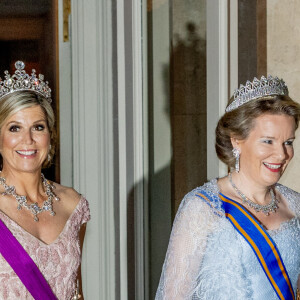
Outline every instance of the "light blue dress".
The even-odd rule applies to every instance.
[[[181,204],[175,219],[168,249],[159,285],[155,300],[197,299],[206,300],[241,300],[245,299],[258,300],[275,300],[279,298],[273,289],[250,246],[226,218],[221,207],[221,200],[218,200],[209,205],[196,195],[204,190],[216,200],[219,193],[216,180],[213,180],[203,186],[198,188],[187,194]],[[282,223],[279,229],[267,231],[277,246],[290,278],[294,291],[296,291],[297,281],[300,271],[300,194],[277,183],[276,189],[288,200],[289,206],[295,217],[287,222]]]

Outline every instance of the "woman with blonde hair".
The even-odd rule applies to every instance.
[[[42,168],[50,164],[55,150],[55,119],[51,104],[51,90],[42,75],[37,76],[34,69],[30,75],[24,70],[25,66],[24,62],[19,61],[15,63],[16,71],[12,76],[6,71],[4,80],[0,80],[0,229],[0,299],[38,299],[42,300],[59,299],[79,299],[77,281],[80,277],[79,270],[81,255],[81,247],[83,240],[85,224],[89,219],[89,210],[87,200],[74,190],[49,181],[42,173]]]

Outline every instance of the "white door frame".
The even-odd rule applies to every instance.
[[[237,0],[209,0],[207,3],[207,89],[207,176],[209,180],[216,177],[221,177],[227,174],[227,166],[218,160],[215,150],[215,129],[217,124],[217,120],[224,114],[228,99],[233,92],[233,89],[237,87],[238,63],[238,53],[237,49],[238,43],[238,4]]]
[[[147,266],[147,252],[144,246],[147,220],[147,193],[145,188],[148,177],[147,160],[148,151],[147,106],[145,102],[147,91],[146,87],[147,73],[145,66],[146,48],[146,39],[141,39],[145,29],[142,22],[146,22],[146,15],[145,1],[135,0],[88,0],[82,1],[72,0],[71,5],[70,30],[70,42],[62,43],[62,16],[63,0],[59,0],[59,46],[60,68],[60,135],[61,157],[61,183],[73,187],[86,196],[90,203],[91,219],[87,228],[82,263],[83,286],[85,299],[127,299],[127,203],[129,194],[133,189],[135,202],[135,247],[136,299],[146,299],[145,275]]]

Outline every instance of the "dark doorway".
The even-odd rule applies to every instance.
[[[22,60],[26,66],[25,68],[27,73],[31,73],[32,68],[38,73],[44,74],[45,78],[49,83],[52,90],[52,100],[53,108],[57,118],[56,123],[57,131],[59,130],[58,126],[59,122],[58,117],[59,110],[58,91],[58,67],[57,16],[57,0],[0,0],[0,77],[3,77],[3,73],[6,69],[12,74],[15,70],[14,65],[15,61]],[[59,157],[59,145],[56,146],[56,154],[51,167],[43,171],[46,177],[57,182],[60,182]]]

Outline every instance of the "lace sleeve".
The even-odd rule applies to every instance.
[[[155,300],[176,300],[191,299],[197,284],[197,277],[206,245],[207,235],[211,229],[212,221],[215,218],[211,207],[204,201],[191,192],[184,199],[178,211],[174,222],[160,281]]]
[[[300,197],[300,193],[297,192],[293,190],[292,189],[280,184],[277,184],[276,186],[279,191],[282,195],[288,202],[289,204],[289,208],[294,212],[296,216],[300,216],[300,200],[299,202]]]
[[[88,201],[84,198],[83,197],[82,213],[81,225],[88,222],[89,221],[91,217],[90,216],[90,212],[89,205]]]

